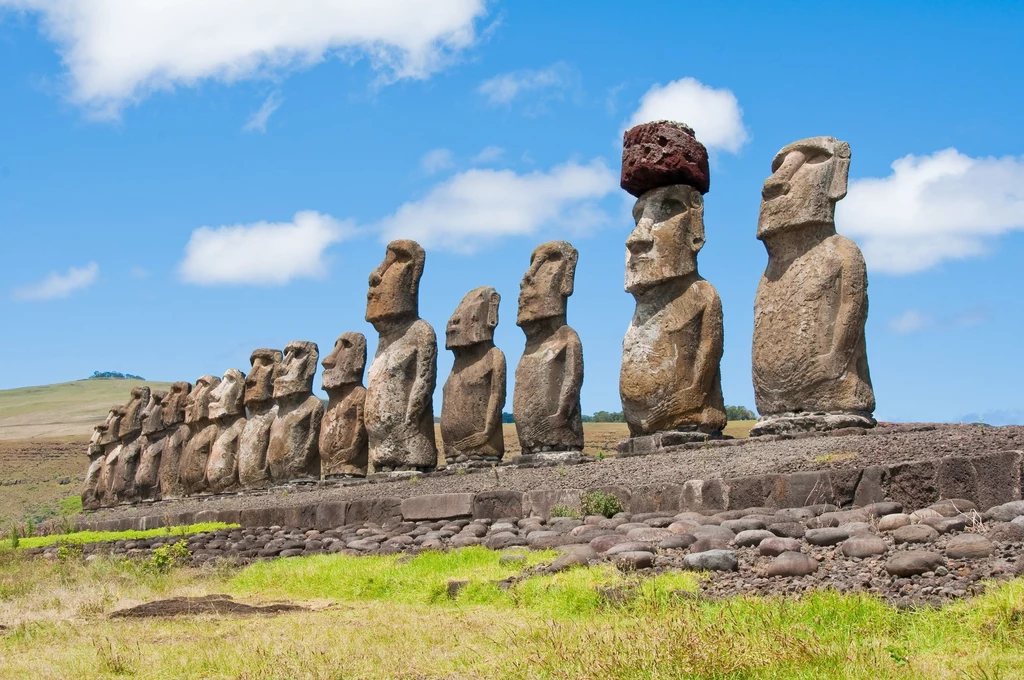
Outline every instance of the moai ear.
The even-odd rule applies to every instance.
[[[851,153],[849,144],[844,141],[837,141],[835,147],[833,158],[834,167],[832,180],[829,189],[829,199],[834,202],[840,200],[846,196],[848,185],[848,176],[850,164]]]
[[[564,256],[563,274],[561,282],[561,289],[560,291],[563,296],[568,297],[572,295],[574,291],[574,281],[575,271],[578,259],[578,252],[575,248],[571,247],[565,249]]]
[[[490,296],[488,309],[487,322],[488,328],[493,329],[498,325],[498,315],[500,299],[500,295],[495,290]]]

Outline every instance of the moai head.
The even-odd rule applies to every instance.
[[[764,240],[778,233],[806,226],[834,225],[835,204],[847,194],[848,175],[851,155],[849,143],[830,137],[813,137],[789,144],[777,153],[772,163],[772,175],[764,182],[757,234],[758,239]]]
[[[89,442],[87,454],[90,458],[97,456],[103,453],[103,440],[106,435],[108,427],[106,423],[102,423],[94,426],[92,435]]]
[[[632,211],[636,226],[626,241],[626,291],[635,294],[671,280],[683,277],[697,271],[697,254],[705,243],[703,198],[698,190],[684,183],[649,190],[638,199]]]
[[[124,408],[124,417],[120,420],[119,436],[122,438],[140,432],[142,427],[143,412],[150,400],[150,388],[147,386],[138,386],[132,389],[131,398]]]
[[[245,413],[244,400],[246,385],[246,375],[237,369],[228,369],[224,374],[219,384],[214,388],[210,394],[209,416],[211,419],[241,415]]]
[[[271,349],[257,349],[252,352],[250,359],[252,369],[245,379],[245,405],[249,406],[269,403],[273,398],[274,380],[283,356],[281,350]]]
[[[186,399],[185,422],[190,424],[202,422],[210,418],[209,409],[212,392],[221,380],[213,375],[204,375],[196,380],[195,386]]]
[[[418,314],[418,288],[425,261],[425,252],[419,244],[410,240],[395,240],[388,244],[385,259],[370,275],[365,319],[380,331],[378,324],[385,324],[406,318],[416,318]]]
[[[169,428],[180,423],[184,422],[187,400],[192,390],[192,384],[186,381],[179,381],[172,384],[169,392],[164,401],[163,411],[164,425]]]
[[[142,423],[142,433],[145,435],[150,435],[165,429],[163,410],[163,405],[167,396],[167,392],[161,391],[155,391],[151,393],[149,402],[143,412]]]
[[[293,341],[286,345],[282,362],[274,382],[274,398],[277,399],[294,395],[305,395],[311,393],[313,381],[317,367],[318,355],[318,348],[316,344],[308,341]]]
[[[349,332],[341,335],[336,341],[332,352],[324,358],[321,365],[325,368],[322,378],[322,386],[324,390],[335,389],[348,384],[361,384],[362,382],[367,357],[366,340],[363,334],[355,332]]]
[[[567,298],[572,295],[574,288],[574,277],[579,252],[567,241],[552,241],[540,245],[533,251],[529,268],[522,280],[518,306],[517,325],[521,326],[532,321],[566,315]]]
[[[498,312],[500,296],[493,287],[479,287],[466,294],[449,320],[446,331],[446,349],[451,349],[470,346],[484,342],[493,341],[494,331],[498,323]]]
[[[124,408],[119,406],[111,408],[108,412],[108,415],[104,424],[105,428],[98,444],[106,445],[115,443],[119,438],[120,422],[124,415]]]

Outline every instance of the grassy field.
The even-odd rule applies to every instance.
[[[61,561],[29,561],[13,552],[0,552],[0,677],[9,678],[339,678],[823,678],[925,678],[929,680],[1019,678],[1024,667],[1024,579],[1001,585],[977,599],[938,610],[899,611],[869,597],[824,593],[797,600],[733,599],[713,602],[691,597],[700,577],[685,572],[643,578],[625,575],[608,566],[521,578],[505,589],[494,583],[554,557],[553,553],[527,553],[525,563],[501,564],[498,554],[478,547],[447,553],[425,553],[414,558],[317,556],[260,563],[241,569],[224,565],[204,570],[154,568],[153,562],[99,559],[86,563],[69,551]],[[303,609],[276,615],[239,616],[206,614],[163,619],[109,618],[112,611],[170,597],[196,597],[222,593],[248,604],[290,603]],[[468,582],[453,598],[447,584],[454,579]]]

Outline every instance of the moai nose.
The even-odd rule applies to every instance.
[[[762,190],[762,199],[769,200],[788,193],[790,189],[790,184],[788,181],[769,178],[765,183]]]

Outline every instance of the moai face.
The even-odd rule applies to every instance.
[[[467,293],[448,322],[446,332],[446,349],[471,346],[482,342],[493,341],[494,331],[498,323],[498,312],[500,296],[493,287],[480,287]]]
[[[341,335],[337,340],[331,353],[323,360],[322,365],[325,369],[322,378],[322,386],[324,390],[335,389],[347,384],[362,384],[367,355],[366,340],[362,333],[350,332]]]
[[[304,395],[312,392],[312,385],[317,366],[318,356],[318,349],[315,343],[303,341],[292,341],[286,346],[279,372],[274,381],[274,399],[300,394]]]
[[[104,424],[105,428],[101,440],[98,442],[102,445],[114,444],[119,438],[120,422],[124,414],[123,407],[116,407],[109,410],[107,418]]]
[[[578,258],[578,251],[566,241],[552,241],[539,246],[533,251],[529,268],[522,280],[518,306],[517,325],[548,318],[566,315],[566,299],[573,294],[575,270]]]
[[[385,259],[370,275],[365,319],[376,327],[378,323],[399,320],[405,318],[416,318],[418,314],[418,287],[425,261],[425,252],[418,244],[410,240],[396,240],[388,244]]]
[[[141,431],[143,412],[150,399],[150,388],[147,386],[136,386],[131,393],[131,398],[124,408],[124,415],[120,423],[119,436],[123,438]]]
[[[106,423],[94,426],[93,430],[94,430],[89,442],[88,449],[88,456],[91,458],[103,453],[103,440],[106,435],[108,427]]]
[[[636,225],[626,242],[626,291],[635,294],[670,280],[680,278],[697,271],[696,258],[705,241],[703,216],[705,207],[699,190],[680,184],[649,190],[638,199],[633,209]]]
[[[180,381],[172,384],[169,392],[164,401],[163,412],[164,422],[165,426],[169,428],[180,423],[184,422],[187,400],[192,390],[192,384],[185,381]]]
[[[145,435],[150,435],[165,429],[163,410],[163,404],[168,392],[156,391],[151,393],[149,402],[144,410],[142,420],[142,433]]]
[[[211,419],[244,414],[244,396],[247,376],[237,369],[230,369],[224,373],[220,382],[210,393],[209,415]]]
[[[850,160],[850,148],[848,143],[832,137],[814,137],[792,143],[780,150],[772,162],[772,174],[763,185],[757,237],[763,241],[777,233],[800,227],[834,223],[835,204],[846,195]]]
[[[281,350],[269,349],[256,349],[251,355],[250,360],[252,368],[245,380],[245,402],[247,406],[267,403],[273,400],[274,379],[283,357]]]
[[[186,400],[185,415],[185,422],[191,424],[210,419],[209,410],[212,390],[219,384],[220,379],[211,375],[205,375],[197,379],[194,389],[190,392]]]

